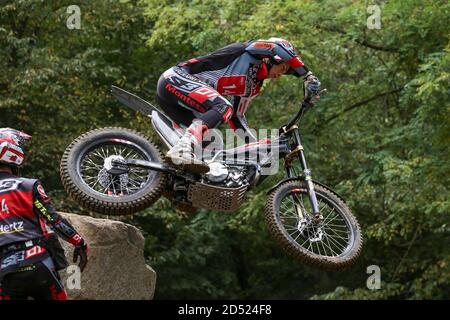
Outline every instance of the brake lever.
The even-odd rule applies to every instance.
[[[306,109],[313,108],[314,104],[313,98],[315,97],[320,100],[320,94],[325,94],[327,91],[327,89],[323,89],[319,91],[317,95],[313,97],[305,97],[301,103],[301,107],[296,116],[290,121],[279,128],[279,132],[280,132],[284,133],[287,127],[289,127],[301,119]]]
[[[319,92],[319,96],[323,94],[325,94],[329,91],[325,88],[320,91]]]
[[[323,89],[319,91],[319,92],[315,97],[316,99],[320,99],[322,94],[326,94],[328,92],[326,88]]]
[[[306,104],[305,107],[312,107],[314,106],[316,101],[314,100],[320,100],[322,94],[326,94],[328,92],[327,89],[323,88],[325,89],[320,90],[317,94],[311,97],[306,97],[308,98],[304,99],[302,105],[305,104]]]

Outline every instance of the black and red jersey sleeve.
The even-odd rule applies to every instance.
[[[56,210],[51,203],[50,199],[47,195],[40,181],[37,181],[33,187],[33,208],[36,214],[45,221],[46,224],[57,234],[66,241],[76,246],[84,243],[83,239],[69,222],[58,214]]]
[[[252,133],[244,114],[247,108],[251,98],[247,98],[238,96],[233,96],[232,101],[234,110],[233,115],[228,122],[229,125],[240,138],[247,143],[255,142],[257,139],[253,133]]]
[[[226,46],[204,56],[198,57],[187,60],[176,65],[180,67],[185,67],[189,69],[189,73],[194,74],[206,71],[217,70],[221,69],[229,65],[231,62],[244,53],[248,45],[247,41],[246,43],[234,43]]]

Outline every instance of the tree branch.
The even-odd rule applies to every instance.
[[[383,45],[374,44],[370,42],[365,39],[359,39],[357,38],[352,40],[358,44],[375,50],[389,52],[397,52],[399,51],[395,48],[382,46]],[[317,24],[317,28],[320,29],[331,32],[336,32],[346,36],[351,36],[346,32],[337,28],[324,27]]]
[[[404,260],[410,251],[410,250],[416,239],[418,234],[418,232],[421,226],[420,223],[419,224],[416,229],[412,239],[405,253],[401,259],[395,270],[395,271],[391,279],[391,283],[392,282],[396,279],[396,277]]]
[[[30,16],[26,16],[23,20],[17,22],[14,15],[10,13],[9,15],[11,19],[11,29],[14,33],[17,38],[21,39],[26,29],[28,23],[29,17]],[[9,65],[13,67],[13,68],[17,68],[18,64],[18,49],[14,43],[11,48],[11,50],[9,60]]]
[[[354,109],[360,106],[362,106],[366,104],[379,98],[387,96],[391,94],[397,93],[403,90],[403,86],[402,88],[398,88],[387,92],[377,94],[369,98],[362,101],[356,103],[348,107],[347,107],[342,111],[332,116],[323,122],[322,124],[325,125],[337,118],[345,113]]]
[[[367,40],[363,39],[364,40],[358,39],[354,39],[355,42],[363,46],[376,50],[390,52],[398,52],[398,50],[394,48],[389,47],[385,47],[378,45],[370,43]]]

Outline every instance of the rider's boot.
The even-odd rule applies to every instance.
[[[201,174],[209,171],[209,168],[206,163],[196,157],[194,150],[202,150],[202,138],[204,134],[209,128],[200,121],[194,121],[186,130],[184,134],[172,148],[166,153],[166,160],[176,166],[179,166],[188,171]]]

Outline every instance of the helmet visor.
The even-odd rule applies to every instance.
[[[17,145],[22,148],[26,148],[29,144],[32,138],[32,136],[18,130],[10,128],[1,128],[0,131],[0,139],[7,139],[11,140]]]

